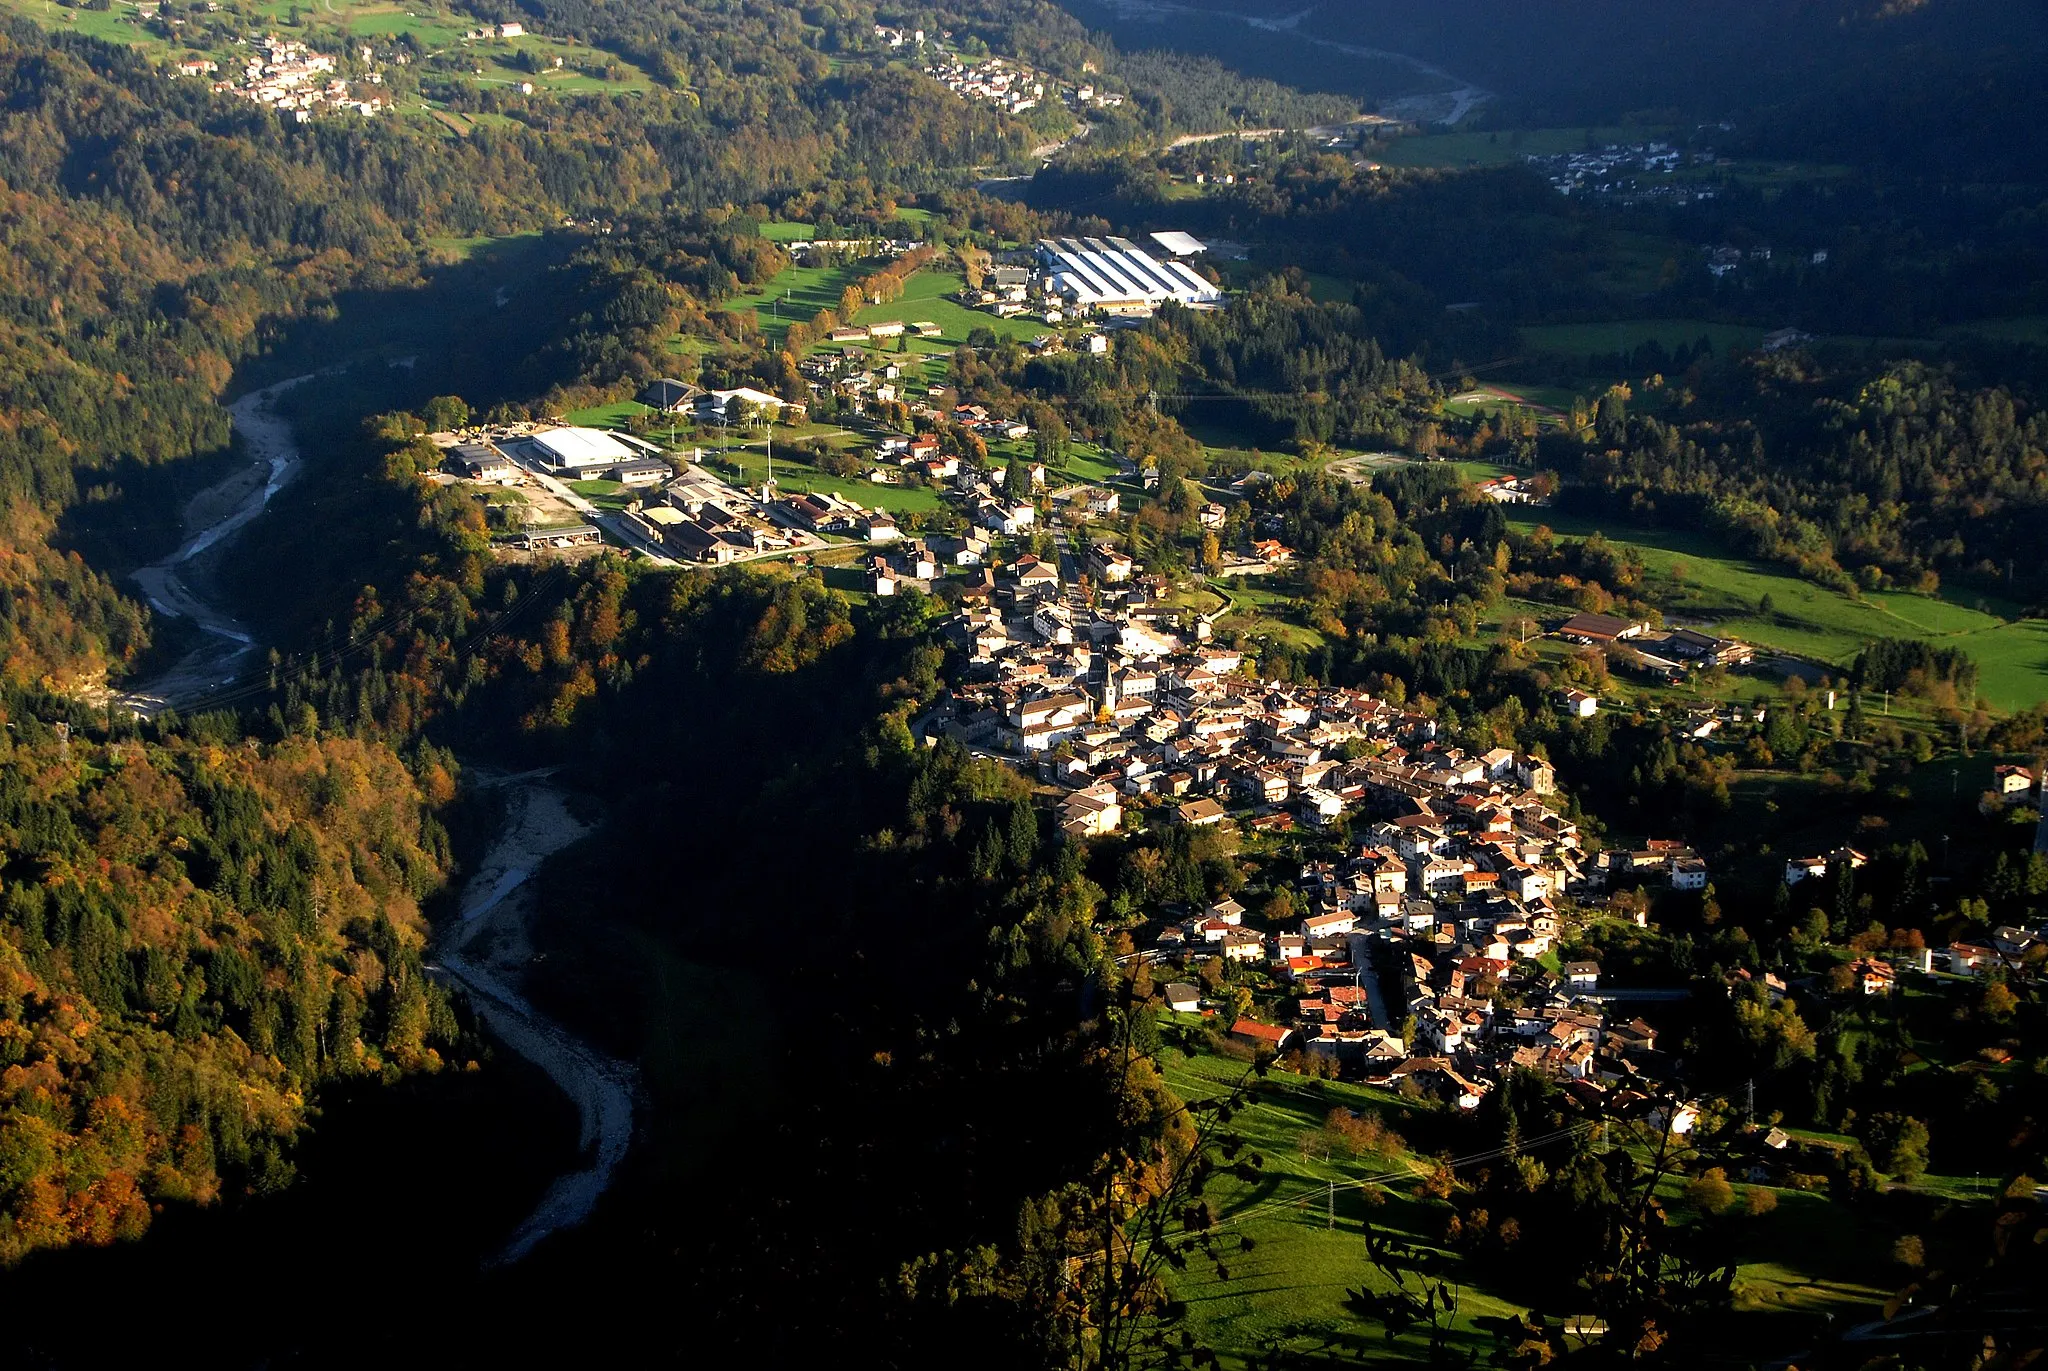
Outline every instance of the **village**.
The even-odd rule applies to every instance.
[[[942,33],[921,70],[962,99],[993,105],[1012,115],[1022,115],[1052,98],[1076,113],[1089,108],[1114,108],[1124,103],[1123,95],[1099,90],[1092,84],[1070,85],[1015,61],[998,56],[970,57],[940,46],[953,37]],[[877,25],[874,35],[894,50],[913,45],[921,54],[928,44],[924,30],[907,32]]]
[[[1241,843],[1297,857],[1281,917],[1255,915],[1234,897],[1157,912],[1130,955],[1152,964],[1171,1017],[1213,1022],[1226,1043],[1473,1111],[1510,1071],[1550,1076],[1588,1113],[1638,1118],[1683,1134],[1697,1117],[1674,1055],[1644,1014],[1691,991],[1614,979],[1596,961],[1559,959],[1592,919],[1647,926],[1647,891],[1710,892],[1710,864],[1681,838],[1602,848],[1584,836],[1547,760],[1501,747],[1474,755],[1444,740],[1434,718],[1354,690],[1263,682],[1242,651],[1214,643],[1210,620],[1174,604],[1173,588],[1105,539],[1075,554],[1063,529],[1058,558],[1023,555],[970,576],[949,627],[962,664],[953,689],[917,727],[927,744],[945,739],[1022,767],[1050,789],[1059,828],[1073,840],[1176,828],[1235,852]],[[1901,973],[1981,975],[2037,957],[2041,931],[2002,927],[1991,941],[1848,963],[1846,994],[1889,995]],[[1661,635],[1611,616],[1576,615],[1554,630],[1569,642],[1642,640],[1642,654],[1667,665],[1747,662],[1748,645],[1683,630]],[[1787,885],[1868,860],[1848,848],[1786,863]],[[2039,781],[2022,767],[2000,767],[1995,785],[2013,803],[2035,800]],[[1785,979],[1761,973],[1771,1003],[1790,993]],[[941,560],[919,553],[916,572],[930,578]]]
[[[1680,841],[1653,841],[1640,851],[1590,854],[1544,760],[1501,748],[1475,757],[1439,739],[1435,720],[1351,689],[1286,687],[1258,680],[1239,651],[1208,643],[1207,623],[1165,603],[1168,586],[1104,543],[1083,554],[1089,589],[1064,579],[1051,561],[1022,556],[963,596],[952,630],[965,655],[964,675],[940,711],[920,722],[929,741],[943,737],[1012,760],[1058,788],[1059,826],[1076,839],[1102,836],[1139,822],[1267,835],[1297,832],[1342,834],[1343,858],[1301,865],[1290,926],[1256,928],[1235,898],[1172,912],[1155,928],[1145,958],[1190,970],[1211,959],[1259,973],[1269,1014],[1231,1021],[1230,1036],[1273,1051],[1323,1053],[1366,1079],[1393,1084],[1405,1079],[1463,1109],[1475,1108],[1502,1071],[1523,1066],[1559,1076],[1583,1094],[1650,1099],[1662,1083],[1655,1033],[1633,1014],[1626,993],[1604,995],[1596,965],[1556,965],[1555,953],[1579,898],[1597,899],[1613,876],[1695,890],[1707,884],[1707,866]],[[1187,981],[1165,987],[1173,1011],[1207,1015],[1218,1001]],[[1509,990],[1524,1008],[1505,1015],[1494,1008],[1496,991]]]
[[[1630,203],[1662,200],[1680,204],[1714,198],[1716,191],[1683,184],[1661,184],[1651,178],[1666,178],[1686,167],[1713,166],[1720,160],[1712,150],[1687,150],[1659,140],[1638,144],[1607,144],[1599,148],[1559,154],[1526,156],[1525,163],[1561,194],[1615,198]]]
[[[362,94],[336,74],[336,60],[332,55],[314,51],[300,41],[273,36],[248,42],[250,54],[237,74],[214,80],[211,89],[293,115],[298,122],[307,122],[317,113],[354,113],[367,117],[387,112],[392,105],[383,93]],[[205,77],[217,74],[220,65],[211,58],[195,57],[179,61],[175,67],[181,76]],[[382,86],[382,73],[372,69],[359,84]],[[359,54],[365,63],[371,61],[373,52],[367,45]]]

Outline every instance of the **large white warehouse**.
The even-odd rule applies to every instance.
[[[1036,245],[1040,266],[1046,274],[1048,291],[1081,309],[1097,309],[1112,313],[1148,310],[1167,299],[1195,307],[1219,304],[1223,293],[1180,261],[1161,262],[1131,241],[1120,237],[1043,239]]]
[[[634,457],[634,452],[612,435],[599,430],[577,427],[564,427],[536,433],[531,441],[542,464],[556,469],[573,470],[595,467],[610,467]]]

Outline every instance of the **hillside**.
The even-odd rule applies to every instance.
[[[1756,148],[1829,160],[1883,160],[1899,167],[1927,159],[2024,167],[2031,180],[2048,168],[2033,140],[2004,138],[1996,129],[2027,127],[2041,115],[2041,86],[2029,77],[2048,50],[2048,20],[2038,7],[1998,0],[1889,4],[1866,0],[1826,0],[1790,6],[1714,0],[1699,4],[1618,0],[1372,0],[1304,5],[1285,0],[1063,0],[1067,9],[1127,47],[1183,48],[1207,53],[1253,75],[1387,101],[1460,82],[1484,88],[1495,98],[1482,117],[1496,126],[1538,127],[1617,123],[1644,112],[1667,113],[1674,122],[1735,120]],[[1388,59],[1363,59],[1364,49],[1408,58],[1406,81],[1388,75]],[[1421,81],[1416,63],[1436,68],[1437,84]]]

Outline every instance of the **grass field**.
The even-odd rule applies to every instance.
[[[898,301],[863,308],[852,321],[858,324],[933,322],[942,330],[937,338],[910,337],[910,355],[928,357],[947,353],[964,344],[970,331],[986,326],[1000,336],[1026,340],[1048,330],[1044,323],[1018,319],[1006,320],[958,304],[943,297],[961,289],[964,283],[956,273],[923,270],[912,275]],[[766,339],[779,346],[791,322],[810,319],[823,309],[837,309],[845,288],[873,271],[872,264],[831,267],[789,267],[759,290],[729,300],[724,307],[734,312],[755,311]]]
[[[894,514],[929,513],[943,509],[945,502],[940,491],[932,488],[877,484],[858,477],[837,477],[784,454],[779,446],[774,457],[774,475],[777,488],[785,493],[824,493],[838,496],[871,508],[882,508]],[[726,461],[738,461],[744,481],[756,484],[767,475],[767,453],[758,441],[743,447],[737,444],[726,450],[711,449],[713,457]]]
[[[2002,620],[1994,612],[1947,600],[1894,592],[1870,594],[1857,599],[1795,577],[1783,569],[1731,555],[1706,534],[1615,525],[1612,521],[1576,518],[1545,511],[1517,511],[1509,521],[1524,532],[1544,523],[1561,536],[1580,537],[1604,530],[1611,541],[1638,549],[1650,574],[1646,597],[1674,618],[1710,624],[1730,636],[1835,666],[1846,666],[1864,645],[1879,637],[1919,638],[1964,648],[1979,662],[1981,691],[1998,709],[2017,710],[2048,698],[2048,622]],[[1765,594],[1773,601],[1768,615],[1759,608]]]
[[[250,8],[256,27],[232,15],[200,16],[172,40],[144,28],[133,5],[119,0],[107,11],[62,8],[42,0],[0,0],[0,12],[17,14],[47,29],[78,33],[116,43],[152,50],[164,57],[202,52],[227,65],[239,55],[227,34],[276,30],[300,37],[317,48],[332,41],[336,31],[356,40],[410,36],[431,54],[459,55],[470,80],[482,84],[515,85],[531,81],[537,90],[569,94],[641,92],[651,88],[651,78],[632,63],[609,52],[559,38],[535,34],[465,43],[462,35],[477,25],[468,16],[434,9],[427,3],[411,9],[390,0],[270,0]],[[543,71],[530,74],[513,64],[521,51],[538,56]],[[465,131],[427,111],[426,116],[455,132]],[[620,73],[620,80],[606,80],[601,73],[609,66]]]
[[[1460,393],[1446,400],[1443,407],[1446,413],[1468,418],[1480,415],[1509,414],[1517,410],[1526,410],[1541,424],[1556,424],[1566,417],[1579,397],[1570,387],[1533,385],[1505,382],[1482,384],[1474,390]]]
[[[1048,331],[1046,323],[1022,319],[1001,319],[982,311],[970,309],[943,297],[962,289],[965,281],[955,273],[922,270],[911,277],[900,300],[866,308],[855,317],[858,324],[929,321],[938,325],[942,333],[935,339],[912,338],[912,349],[929,352],[948,351],[964,344],[971,330],[988,327],[998,336],[1026,340]]]
[[[774,221],[760,225],[760,236],[774,242],[786,244],[809,241],[818,235],[815,223],[800,221]],[[912,207],[899,207],[894,215],[897,220],[906,224],[923,225],[931,220],[931,211]]]
[[[1231,1254],[1229,1281],[1196,1264],[1175,1280],[1175,1292],[1190,1304],[1189,1330],[1227,1366],[1246,1366],[1254,1353],[1317,1354],[1336,1347],[1370,1359],[1414,1359],[1421,1349],[1386,1343],[1347,1311],[1345,1293],[1380,1280],[1365,1261],[1361,1236],[1364,1221],[1432,1246],[1441,1222],[1432,1205],[1398,1178],[1386,1185],[1387,1202],[1369,1209],[1357,1191],[1327,1190],[1368,1175],[1397,1176],[1423,1155],[1461,1150],[1460,1119],[1418,1110],[1387,1091],[1272,1072],[1258,1084],[1253,1103],[1233,1121],[1233,1128],[1262,1159],[1261,1176],[1251,1183],[1225,1177],[1209,1190],[1229,1237],[1251,1237],[1252,1251]],[[1883,1300],[1897,1276],[1886,1260],[1894,1234],[1868,1212],[1830,1201],[1825,1195],[1777,1190],[1778,1207],[1743,1235],[1730,1340],[1756,1352],[1791,1345],[1827,1317],[1855,1319]],[[1353,1159],[1302,1152],[1301,1139],[1335,1107],[1376,1111],[1415,1150]],[[1244,1065],[1225,1057],[1169,1058],[1164,1077],[1184,1100],[1219,1097],[1239,1081]],[[1456,1326],[1464,1348],[1484,1354],[1492,1342],[1474,1321],[1520,1310],[1504,1293],[1467,1283],[1462,1289]],[[1674,1203],[1679,1181],[1659,1192]]]
[[[1333,1107],[1377,1111],[1399,1133],[1410,1118],[1409,1106],[1389,1093],[1340,1082],[1313,1082],[1276,1071],[1260,1082],[1255,1102],[1238,1115],[1232,1126],[1263,1159],[1260,1178],[1250,1183],[1227,1178],[1211,1186],[1210,1195],[1232,1236],[1250,1237],[1255,1245],[1249,1253],[1231,1253],[1229,1281],[1196,1263],[1174,1281],[1175,1292],[1189,1304],[1189,1330],[1227,1366],[1245,1366],[1249,1354],[1279,1347],[1302,1353],[1329,1343],[1361,1352],[1383,1348],[1389,1354],[1420,1351],[1401,1342],[1387,1349],[1376,1330],[1368,1331],[1344,1308],[1347,1291],[1377,1284],[1360,1236],[1368,1211],[1375,1226],[1419,1235],[1434,1227],[1424,1205],[1396,1187],[1385,1204],[1369,1210],[1359,1191],[1340,1192],[1332,1203],[1324,1186],[1406,1169],[1410,1154],[1355,1158],[1302,1155],[1301,1133],[1318,1128]],[[1226,1093],[1244,1071],[1243,1064],[1219,1056],[1173,1059],[1165,1073],[1169,1085],[1185,1099],[1210,1098]],[[1473,1327],[1473,1318],[1512,1312],[1513,1306],[1467,1286],[1460,1309],[1461,1344],[1476,1352],[1490,1345],[1490,1337]],[[1255,1205],[1298,1194],[1301,1199],[1244,1219],[1234,1218]]]
[[[1231,610],[1219,623],[1219,627],[1236,630],[1254,638],[1266,637],[1302,650],[1311,650],[1324,646],[1323,634],[1299,621],[1296,601],[1284,591],[1253,579],[1211,580],[1210,588],[1229,599]]]
[[[424,241],[432,253],[444,261],[459,262],[509,249],[526,248],[538,243],[542,235],[537,232],[522,232],[505,235],[485,235],[469,237],[430,237]]]
[[[629,399],[568,412],[563,417],[568,424],[585,427],[606,428],[616,428],[624,426],[633,416],[652,412],[649,407],[636,400]]]

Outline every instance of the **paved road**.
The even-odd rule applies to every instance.
[[[1693,992],[1688,988],[1656,988],[1639,987],[1609,989],[1592,992],[1584,997],[1609,1003],[1646,1002],[1679,1002],[1691,999]]]
[[[1378,1030],[1391,1033],[1393,1029],[1370,953],[1372,943],[1376,940],[1370,934],[1355,932],[1350,937],[1350,953],[1354,970],[1358,973],[1366,992],[1368,1009],[1374,1028]]]

